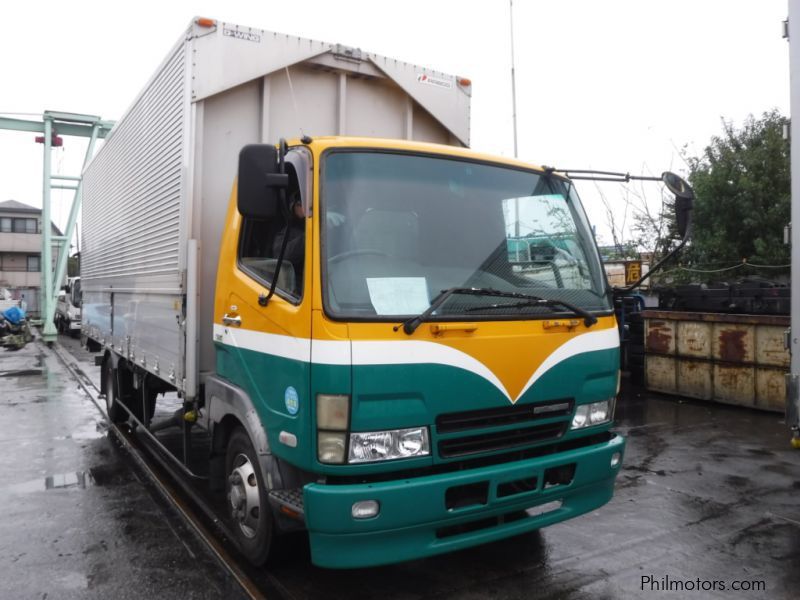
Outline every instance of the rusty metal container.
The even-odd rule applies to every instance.
[[[642,313],[645,320],[645,373],[647,389],[694,398],[783,412],[785,404],[785,376],[789,371],[790,356],[784,345],[784,333],[790,322],[789,316],[717,314],[647,310]]]

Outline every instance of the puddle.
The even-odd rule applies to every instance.
[[[17,399],[17,401],[10,401],[3,405],[5,406],[10,407],[15,407],[20,405],[37,404],[46,403],[49,399],[45,396],[38,395],[40,396],[35,396],[31,399]]]
[[[11,485],[6,488],[7,491],[14,493],[30,493],[49,490],[68,489],[72,488],[79,489],[85,489],[95,484],[94,477],[90,471],[78,471],[47,476],[43,479],[38,479]]]
[[[0,377],[17,377],[39,375],[43,373],[42,369],[23,369],[21,370],[0,371]]]
[[[61,436],[57,436],[53,439],[60,441],[71,439],[77,441],[84,441],[98,439],[105,436],[108,430],[108,426],[104,422],[93,420],[78,427],[69,434]]]
[[[117,464],[102,464],[83,471],[69,472],[51,475],[41,478],[0,487],[0,493],[23,494],[41,492],[51,490],[78,489],[87,489],[91,487],[101,487],[119,485],[123,485],[131,481],[133,477],[130,470],[123,465]]]

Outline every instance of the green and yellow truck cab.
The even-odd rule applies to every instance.
[[[355,49],[204,19],[195,19],[87,166],[84,176],[82,239],[83,340],[98,352],[110,420],[135,424],[138,433],[167,450],[161,431],[179,425],[186,451],[174,458],[224,497],[228,527],[245,557],[259,565],[279,549],[274,540],[283,532],[307,530],[314,564],[332,568],[366,567],[426,557],[534,530],[594,510],[610,500],[626,442],[611,430],[619,380],[619,338],[611,297],[591,229],[571,179],[553,170],[468,150],[471,81]],[[165,419],[166,392],[176,393],[181,410]],[[186,456],[209,456],[200,468]]]
[[[304,255],[301,268],[283,258],[274,294],[264,306],[281,250],[267,232],[283,229],[280,193],[270,191],[267,173],[278,168],[274,147],[250,146],[242,150],[238,186],[232,194],[220,255],[214,323],[218,377],[242,389],[250,399],[268,438],[271,456],[307,481],[278,507],[304,516],[315,563],[329,568],[376,565],[433,555],[533,530],[595,509],[610,500],[625,441],[610,431],[619,378],[619,336],[592,234],[571,181],[533,166],[445,146],[375,139],[330,137],[288,147],[314,165],[303,182],[289,167],[287,198],[302,190]],[[559,248],[539,270],[509,260],[509,238],[553,236]],[[270,486],[260,486],[259,507],[266,503]],[[244,517],[240,523],[256,530],[264,524]]]

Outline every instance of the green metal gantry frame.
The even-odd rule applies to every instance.
[[[51,170],[51,155],[55,136],[73,136],[90,138],[84,161],[84,168],[92,157],[97,139],[106,138],[115,122],[103,120],[98,116],[52,111],[45,111],[41,121],[34,121],[0,117],[0,129],[39,133],[43,134],[44,149],[43,170],[42,249],[40,264],[41,274],[41,301],[42,337],[45,342],[50,343],[56,340],[57,334],[54,322],[54,316],[59,284],[65,277],[70,243],[73,237],[82,197],[82,176],[52,175]],[[69,189],[75,191],[69,215],[67,226],[63,236],[52,235],[51,212],[51,189]],[[52,251],[54,242],[58,245],[58,257],[53,269]]]

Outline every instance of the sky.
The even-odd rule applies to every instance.
[[[758,115],[774,108],[789,114],[788,44],[781,36],[787,0],[548,0],[513,0],[518,158],[540,165],[654,174],[667,170],[687,173],[681,150],[695,157],[722,128],[722,118],[739,125],[750,114]],[[35,119],[46,109],[91,114],[118,120],[195,15],[351,46],[472,79],[471,146],[478,151],[513,157],[510,20],[508,0],[405,0],[401,3],[375,0],[209,1],[142,1],[125,5],[105,2],[40,0],[3,5],[4,31],[0,39],[0,114]],[[34,134],[0,131],[0,201],[12,199],[41,207],[42,146],[34,143]],[[610,243],[611,236],[601,193],[620,221],[627,212],[623,186],[583,182],[578,188],[601,243]],[[65,146],[53,153],[53,171],[68,175],[79,174],[86,145],[76,138],[65,138]],[[66,223],[71,194],[55,192],[52,217],[59,227]],[[657,187],[644,190],[651,204],[660,202]]]

